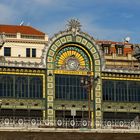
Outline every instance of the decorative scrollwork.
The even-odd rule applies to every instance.
[[[73,32],[74,33],[76,33],[80,31],[81,30],[81,26],[80,22],[76,19],[72,19],[70,20],[69,20],[67,25],[68,29],[69,30]]]
[[[5,35],[3,32],[1,35],[0,33],[0,46],[1,48],[4,44],[6,40]]]

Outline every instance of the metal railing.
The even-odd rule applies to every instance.
[[[96,121],[96,126],[101,125],[101,129],[140,129],[140,121],[139,120],[135,121],[137,120],[125,120],[117,119],[115,120],[104,120],[101,122]]]
[[[33,128],[31,127],[40,128],[84,128],[84,127],[86,128],[90,126],[91,125],[90,121],[89,121],[86,119],[82,120],[76,119],[65,119],[59,118],[55,120],[49,120],[45,119],[43,120],[39,118],[29,118],[31,119],[27,118],[10,118],[6,117],[8,118],[1,118],[0,121],[0,127],[29,127]]]
[[[39,118],[29,118],[31,119],[25,118],[1,118],[0,121],[0,128],[6,127],[15,128],[13,127],[26,128],[62,128],[75,129],[86,128],[91,129],[92,127],[93,122],[94,124],[94,128],[92,129],[135,129],[140,130],[140,123],[139,121],[131,120],[107,120],[92,122],[87,119],[76,119],[62,118],[58,118],[55,120],[49,120],[45,119],[43,120]]]

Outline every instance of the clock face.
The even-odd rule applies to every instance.
[[[76,70],[78,68],[79,64],[78,60],[74,58],[71,58],[67,60],[67,63],[68,69],[72,70]]]

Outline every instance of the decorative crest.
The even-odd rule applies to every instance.
[[[80,22],[76,19],[72,19],[70,20],[69,20],[67,25],[68,29],[69,30],[70,30],[75,33],[81,30],[81,26]]]
[[[0,47],[2,47],[4,45],[5,41],[5,34],[3,33],[1,34],[0,35]]]

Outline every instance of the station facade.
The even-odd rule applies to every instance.
[[[91,36],[83,31],[82,33],[80,22],[73,19],[69,21],[67,29],[56,34],[51,38],[50,38],[42,32],[30,26],[0,25],[1,40],[0,55],[0,117],[7,120],[16,119],[53,120],[58,121],[58,125],[60,125],[62,120],[90,121],[92,129],[100,127],[96,122],[101,122],[105,120],[109,121],[116,120],[134,120],[139,119],[140,105],[140,81],[139,60],[134,57],[135,49],[138,45],[129,43],[127,39],[123,42],[119,42],[96,40]]]

